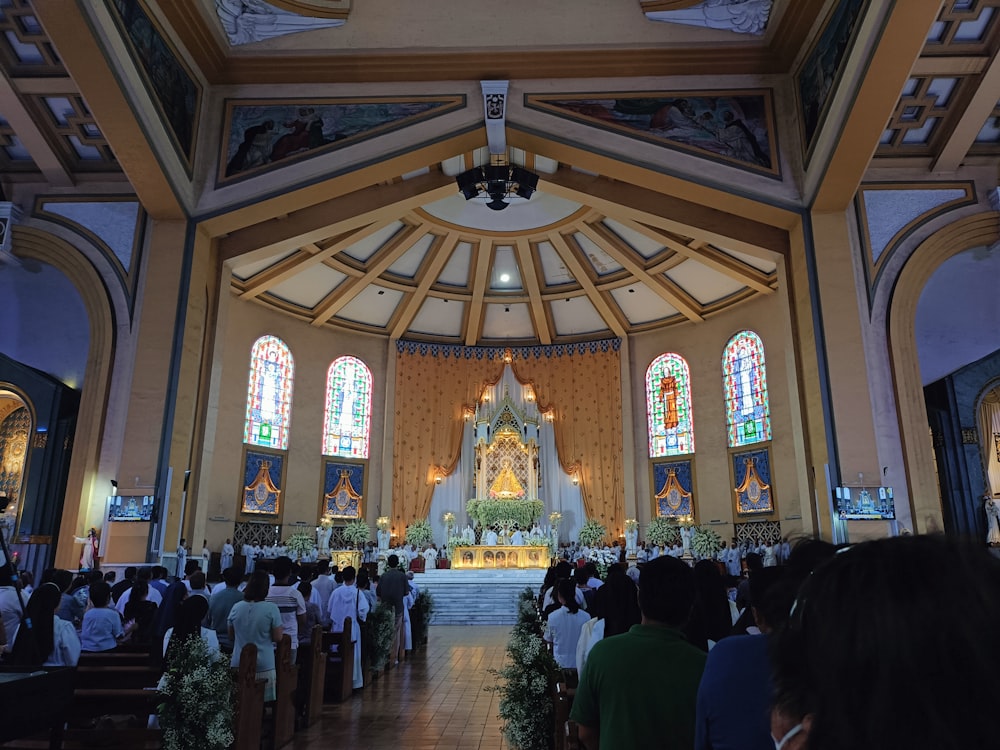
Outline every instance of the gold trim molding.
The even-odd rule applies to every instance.
[[[341,19],[347,19],[351,9],[351,0],[268,0],[270,4],[298,15],[318,18]]]

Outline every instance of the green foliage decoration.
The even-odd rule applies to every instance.
[[[160,702],[157,707],[158,720],[163,732],[163,746],[165,750],[187,750],[196,747],[200,750],[226,750],[233,743],[233,707],[235,703],[235,685],[230,668],[228,655],[210,653],[204,639],[193,635],[176,644],[171,644],[169,665],[159,686]]]
[[[373,671],[379,671],[384,668],[388,660],[394,634],[395,624],[395,611],[393,606],[385,602],[380,602],[370,611],[366,620],[362,625],[365,642],[371,647],[362,649],[362,656]]]
[[[348,522],[345,526],[343,532],[343,540],[358,547],[362,546],[371,540],[371,531],[367,522],[361,519],[356,519]]]
[[[714,529],[700,526],[692,528],[691,549],[692,553],[696,556],[703,559],[712,559],[722,547],[722,540],[720,536]]]
[[[492,527],[505,522],[515,524],[522,530],[528,530],[541,515],[544,509],[544,503],[540,500],[482,500],[475,499],[467,501],[466,512],[484,528]]]
[[[680,543],[680,534],[677,525],[669,519],[665,517],[656,517],[651,521],[647,527],[645,536],[647,543],[659,546],[662,548],[675,545]]]
[[[580,530],[578,537],[580,544],[589,547],[599,546],[603,543],[607,534],[607,530],[606,526],[595,519],[588,519]]]
[[[424,519],[416,521],[406,527],[405,541],[418,547],[431,544],[433,540],[433,533],[431,525],[428,519]]]

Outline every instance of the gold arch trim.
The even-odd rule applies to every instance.
[[[909,492],[914,532],[923,533],[942,530],[942,514],[935,477],[933,448],[927,436],[928,420],[919,365],[916,357],[915,316],[920,295],[934,272],[948,259],[966,250],[995,242],[1000,234],[1000,214],[990,211],[975,214],[959,220],[933,233],[917,247],[902,269],[889,303],[888,316],[888,338],[890,361],[897,403],[900,437]]]

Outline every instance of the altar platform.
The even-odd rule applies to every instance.
[[[539,568],[505,569],[480,569],[459,570],[451,569],[437,569],[415,574],[414,579],[420,589],[429,591],[433,597],[435,610],[430,624],[449,625],[508,625],[516,622],[518,596],[526,587],[537,593],[543,581],[546,570]]]
[[[452,550],[452,569],[458,570],[481,569],[548,569],[550,561],[550,550],[548,546],[502,545],[500,546],[471,545],[467,546],[455,546]]]

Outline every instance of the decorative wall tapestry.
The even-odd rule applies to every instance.
[[[324,460],[324,471],[323,494],[321,500],[321,516],[337,519],[356,519],[362,517],[365,473],[365,463],[350,463],[342,461]]]
[[[772,484],[769,447],[750,451],[736,452],[732,454],[733,479],[737,513],[742,515],[753,514],[771,514],[775,509]]]
[[[653,482],[652,486],[654,506],[658,517],[694,516],[694,508],[693,462],[689,460],[656,462],[652,463]]]
[[[139,0],[108,0],[128,42],[128,48],[165,123],[189,169],[193,161],[202,90],[194,76],[181,60],[174,47]]]
[[[241,512],[245,514],[262,515],[278,515],[280,508],[280,500],[283,484],[284,455],[280,454],[246,449],[245,454],[244,486],[242,493]]]
[[[843,64],[853,46],[859,22],[864,16],[863,11],[870,0],[844,0],[835,4],[823,29],[796,76],[795,87],[801,112],[799,119],[802,130],[803,147],[806,154],[811,154],[814,139],[827,112],[843,71]]]
[[[773,177],[780,177],[772,96],[769,89],[731,91],[691,91],[525,95],[525,106],[564,118],[736,166]]]
[[[465,107],[465,95],[430,97],[405,97],[226,100],[218,184],[244,178],[393,131]]]

